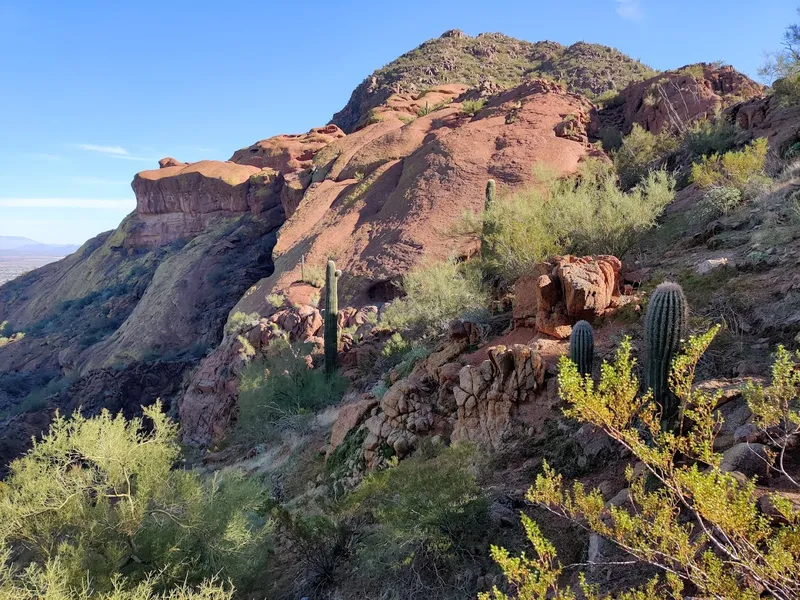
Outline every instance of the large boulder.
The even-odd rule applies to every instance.
[[[519,279],[515,285],[515,298],[513,308],[515,326],[534,328],[540,332],[561,339],[569,338],[573,324],[579,320],[592,320],[612,313],[631,299],[622,295],[620,291],[622,263],[614,256],[579,257],[561,256],[546,262],[538,263],[530,272]]]
[[[323,127],[315,128],[304,134],[284,134],[262,140],[248,147],[235,151],[229,161],[241,165],[272,169],[284,175],[311,167],[316,153],[321,149],[345,135],[337,126],[332,124]]]

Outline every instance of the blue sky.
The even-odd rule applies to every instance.
[[[796,20],[797,3],[781,0],[761,1],[755,14],[752,1],[646,0],[527,0],[516,2],[462,0],[456,3],[408,0],[402,3],[365,3],[352,0],[254,3],[187,1],[0,1],[0,235],[21,235],[52,243],[78,243],[115,226],[135,205],[129,182],[137,171],[156,167],[158,159],[169,154],[181,160],[228,159],[234,150],[274,134],[301,132],[326,123],[346,102],[352,89],[370,73],[425,40],[456,27],[471,35],[494,30],[530,41],[548,39],[567,44],[582,40],[612,45],[660,70],[695,62],[723,60],[754,77],[765,51],[777,49],[784,28]]]

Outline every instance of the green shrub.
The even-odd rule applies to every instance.
[[[483,217],[492,223],[487,241],[488,250],[485,254],[487,270],[509,280],[514,280],[530,269],[532,265],[553,255],[569,252],[575,254],[612,254],[620,256],[633,244],[640,235],[652,227],[665,206],[674,198],[674,179],[664,171],[650,172],[641,184],[627,193],[619,189],[614,173],[605,165],[597,161],[586,161],[577,177],[552,181],[547,189],[532,187],[496,203]]]
[[[468,100],[464,101],[461,105],[461,113],[469,116],[473,116],[487,104],[487,100],[483,98],[475,100]]]
[[[734,187],[744,194],[751,185],[764,181],[766,177],[764,172],[768,149],[768,144],[766,138],[759,138],[742,150],[728,152],[721,155],[716,153],[702,158],[700,162],[692,165],[690,181],[703,190],[715,186]]]
[[[643,464],[642,474],[626,471],[630,501],[620,506],[608,506],[600,489],[588,490],[580,481],[569,484],[547,464],[525,496],[529,502],[539,504],[610,541],[638,561],[656,568],[661,574],[641,588],[615,596],[623,600],[694,597],[735,599],[766,598],[788,600],[800,597],[800,550],[796,542],[800,533],[800,510],[790,499],[800,487],[794,474],[789,474],[782,457],[793,444],[800,418],[797,401],[800,388],[800,355],[778,348],[770,386],[750,381],[743,391],[753,415],[752,423],[770,444],[763,468],[781,475],[781,485],[757,491],[757,480],[723,469],[723,455],[714,449],[720,421],[715,412],[722,398],[722,391],[703,391],[693,385],[697,364],[719,330],[718,326],[707,333],[687,340],[684,353],[674,360],[670,381],[674,392],[686,409],[680,413],[678,434],[661,431],[659,406],[640,395],[630,341],[624,341],[613,363],[604,365],[599,385],[581,376],[575,364],[564,356],[559,365],[559,389],[568,406],[567,415],[602,430]],[[522,517],[534,554],[514,558],[505,549],[492,546],[492,556],[500,564],[519,600],[573,599],[577,596],[568,588],[559,589],[562,566],[557,562],[555,548],[544,537],[535,522]],[[480,596],[480,600],[506,600],[510,597],[497,588]],[[599,600],[600,594],[582,582],[581,589],[588,600]],[[765,514],[763,500],[768,500],[774,516]]]
[[[741,191],[735,187],[713,186],[707,190],[703,198],[704,202],[708,204],[712,214],[726,214],[740,205],[743,201],[743,196]]]
[[[249,313],[245,313],[237,310],[229,319],[225,326],[226,335],[234,335],[250,329],[259,324],[260,316],[257,312]]]
[[[280,309],[283,306],[285,301],[285,297],[282,294],[274,293],[266,296],[266,302],[276,309]]]
[[[481,287],[479,270],[468,264],[461,264],[453,260],[426,264],[409,272],[403,279],[403,286],[406,296],[392,302],[383,312],[382,319],[387,326],[397,329],[431,333],[435,332],[449,321],[457,317],[466,310],[486,305],[486,297]]]
[[[795,105],[800,103],[800,73],[796,73],[776,80],[773,84],[773,91],[776,99],[780,105],[787,106]]]
[[[622,143],[618,150],[613,152],[612,157],[623,189],[630,189],[645,179],[651,171],[665,167],[669,158],[678,150],[680,142],[678,138],[668,131],[657,134],[644,130],[640,125],[634,124],[631,132],[623,138]]]
[[[305,273],[304,278],[302,282],[321,289],[324,285],[325,281],[325,270],[322,266],[312,265],[308,265],[306,264],[304,269]]]
[[[248,363],[243,369],[239,377],[239,412],[234,434],[236,441],[243,443],[263,442],[274,430],[279,421],[300,415],[306,415],[326,406],[336,403],[341,399],[348,385],[347,380],[335,374],[329,377],[320,369],[312,369],[306,361],[312,347],[307,344],[290,345],[285,338],[276,338],[267,348],[265,357]]]
[[[623,96],[615,89],[609,89],[596,96],[593,101],[601,110],[621,106],[625,101]]]
[[[692,159],[715,153],[719,154],[727,152],[733,148],[740,130],[737,124],[729,121],[720,115],[718,115],[710,119],[702,119],[691,125],[685,132],[682,143],[688,154]]]
[[[372,587],[372,593],[364,597],[387,597],[376,590],[402,589],[404,594],[391,597],[414,598],[459,597],[452,594],[462,584],[456,577],[462,566],[472,561],[475,553],[484,553],[486,545],[485,538],[488,527],[487,505],[470,467],[474,459],[474,447],[467,445],[458,445],[444,450],[434,456],[436,449],[431,447],[428,453],[419,450],[414,456],[384,470],[370,474],[348,500],[349,509],[368,514],[375,527],[363,537],[356,548],[359,574],[365,585]]]
[[[78,596],[88,578],[94,591],[109,594],[116,588],[135,596],[136,585],[151,583],[160,591],[174,586],[200,584],[203,579],[217,575],[247,589],[268,558],[265,523],[255,517],[265,498],[259,484],[233,473],[207,482],[194,473],[172,469],[179,456],[177,429],[156,405],[143,411],[151,425],[145,429],[142,419],[125,420],[122,416],[112,417],[105,411],[91,420],[76,414],[69,420],[57,416],[47,433],[26,455],[11,464],[11,473],[0,492],[0,546],[15,554],[15,567],[28,569],[37,577],[57,577],[57,588]]]

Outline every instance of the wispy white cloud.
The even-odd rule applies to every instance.
[[[644,16],[640,0],[615,0],[617,6],[616,11],[619,16],[625,20],[638,21],[642,20]]]
[[[81,150],[98,153],[111,158],[144,162],[149,162],[155,160],[152,158],[133,155],[124,147],[116,145],[102,145],[81,143],[79,144],[71,144],[71,147]]]
[[[70,178],[74,184],[79,185],[101,186],[112,185],[126,185],[130,182],[123,180],[113,180],[89,176],[74,176]]]
[[[69,208],[123,210],[128,211],[132,210],[136,204],[134,199],[100,199],[78,198],[0,198],[0,207],[21,208]]]

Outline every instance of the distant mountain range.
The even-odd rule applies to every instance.
[[[0,236],[0,257],[13,256],[59,257],[66,256],[76,251],[79,247],[78,245],[65,245],[45,244],[28,238],[13,236]]]

